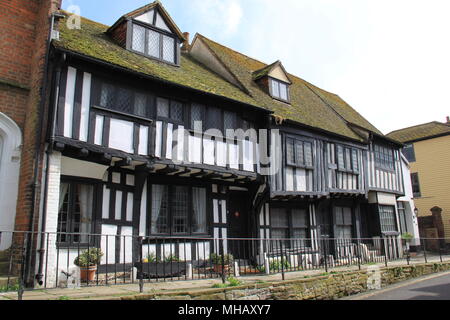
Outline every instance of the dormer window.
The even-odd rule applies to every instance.
[[[270,79],[270,85],[271,95],[273,98],[289,102],[289,84],[275,79]]]
[[[133,52],[173,65],[179,65],[180,57],[180,44],[186,40],[183,34],[175,24],[167,12],[158,1],[138,9],[121,17],[107,32],[118,44]]]
[[[155,30],[148,27],[145,27],[133,21],[133,28],[131,46],[132,50],[148,56],[174,64],[177,62],[177,45],[178,43],[173,35],[165,34],[165,32]]]
[[[256,83],[274,99],[287,103],[290,103],[290,95],[289,88],[292,83],[287,73],[282,65],[280,61],[274,63],[254,72],[253,74],[253,78]]]

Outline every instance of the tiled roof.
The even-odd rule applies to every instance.
[[[270,69],[272,65],[268,65],[242,54],[211,40],[201,35],[196,35],[206,43],[209,47],[246,87],[250,93],[260,105],[273,111],[277,115],[285,119],[292,120],[299,123],[329,131],[340,135],[360,140],[360,138],[347,124],[347,122],[354,123],[361,127],[381,135],[383,134],[367,121],[344,101],[336,95],[320,89],[298,77],[288,74],[292,82],[290,89],[291,104],[287,104],[273,99],[265,92],[253,81],[255,71]]]
[[[432,122],[415,126],[398,130],[392,132],[387,135],[390,138],[394,139],[403,143],[413,142],[414,141],[423,140],[437,136],[449,134],[450,136],[450,124],[443,123],[436,121]]]
[[[287,74],[292,83],[290,87],[290,104],[272,99],[266,92],[262,90],[254,80],[255,73],[266,71],[276,64],[269,65],[249,57],[217,43],[203,36],[197,34],[234,76],[244,86],[244,90],[232,84],[194,59],[188,54],[182,54],[181,58],[180,67],[171,66],[129,51],[115,43],[106,32],[110,27],[81,17],[81,29],[69,29],[64,18],[60,23],[60,39],[53,42],[54,47],[94,59],[157,79],[258,107],[271,111],[279,117],[310,127],[316,128],[345,137],[360,141],[364,140],[348,124],[354,124],[382,136],[381,132],[372,125],[344,101],[336,95],[321,89],[291,74]],[[147,10],[148,6],[137,10]],[[66,17],[68,13],[62,12]]]
[[[85,18],[81,18],[81,29],[69,29],[66,24],[65,18],[60,21],[60,39],[52,42],[54,47],[75,53],[135,72],[158,79],[200,91],[216,95],[258,107],[257,102],[251,97],[235,86],[197,62],[187,54],[182,54],[180,67],[173,66],[153,60],[133,52],[129,51],[115,43],[106,33],[108,26],[95,22]]]

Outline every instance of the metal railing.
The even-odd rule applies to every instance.
[[[179,237],[149,237],[121,235],[58,233],[0,232],[0,246],[9,248],[0,252],[0,292],[17,291],[20,299],[25,290],[109,285],[124,284],[138,284],[142,292],[145,284],[157,282],[221,278],[223,282],[232,277],[280,274],[284,281],[286,273],[299,271],[320,270],[328,271],[335,268],[355,266],[361,269],[364,265],[377,264],[386,264],[393,261],[404,261],[409,264],[413,261],[450,260],[446,254],[445,239],[420,239],[421,244],[417,253],[410,252],[408,243],[397,236],[378,237],[362,239],[230,239]],[[433,241],[434,251],[426,247],[429,241]],[[46,245],[42,248],[35,248],[41,243]]]

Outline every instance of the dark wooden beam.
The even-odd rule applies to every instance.
[[[121,167],[130,166],[132,164],[132,160],[131,157],[128,157],[120,161],[116,162],[115,162],[114,166],[117,167]]]
[[[84,148],[80,149],[78,152],[78,156],[82,158],[85,158],[89,156],[89,150],[88,150]]]
[[[62,150],[63,152],[65,148],[65,144],[64,143],[56,142],[55,142],[54,146],[54,150],[62,152]]]

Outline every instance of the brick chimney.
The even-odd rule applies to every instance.
[[[190,49],[190,33],[188,32],[184,32],[183,35],[186,40],[183,43],[181,49],[182,52],[188,52]]]

